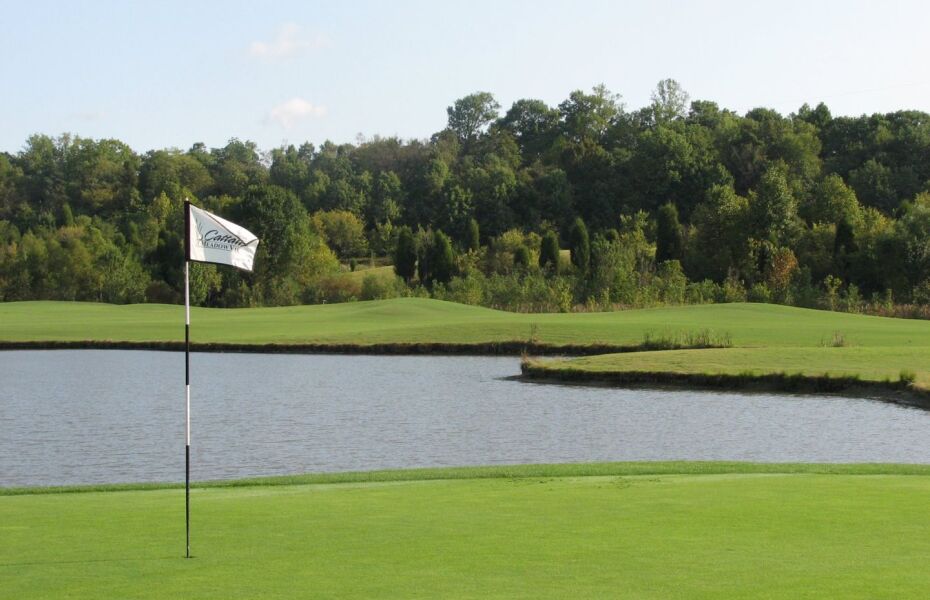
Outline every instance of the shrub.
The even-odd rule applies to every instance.
[[[772,294],[767,285],[760,282],[753,285],[749,291],[747,298],[749,302],[762,303],[768,303],[772,302]]]
[[[539,267],[550,270],[554,272],[558,270],[560,254],[560,250],[557,232],[549,230],[542,238],[539,257]]]

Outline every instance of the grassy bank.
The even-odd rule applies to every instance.
[[[697,385],[728,388],[757,385],[767,389],[805,391],[837,391],[858,387],[865,391],[897,391],[930,392],[930,348],[917,346],[897,347],[880,347],[783,348],[779,347],[706,349],[696,351],[680,350],[657,352],[641,352],[629,355],[609,354],[566,360],[533,360],[524,362],[523,371],[527,377],[579,382],[596,381],[621,384],[642,383]]]
[[[924,558],[930,551],[930,522],[924,517],[930,497],[930,476],[924,466],[828,466],[642,463],[638,465],[582,465],[507,467],[496,470],[418,471],[407,479],[399,472],[349,482],[281,485],[201,488],[193,490],[193,560],[183,560],[183,492],[173,489],[0,497],[0,580],[4,595],[13,598],[132,598],[449,597],[474,598],[496,597],[789,598],[922,598],[930,581]],[[837,474],[818,474],[817,469],[838,470]]]

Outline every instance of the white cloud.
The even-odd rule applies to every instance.
[[[324,116],[327,110],[325,106],[315,105],[303,99],[295,97],[274,107],[269,114],[269,119],[278,123],[286,129],[290,129],[300,121],[309,117],[314,117],[318,118]]]
[[[323,47],[327,41],[323,36],[307,36],[303,35],[299,26],[293,23],[288,23],[281,26],[274,40],[269,42],[255,41],[249,45],[249,54],[255,57],[272,60],[285,58],[294,56],[306,50]]]

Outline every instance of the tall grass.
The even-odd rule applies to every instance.
[[[640,348],[646,351],[685,349],[728,348],[733,346],[732,337],[728,331],[720,333],[709,329],[703,329],[695,331],[689,331],[667,332],[657,335],[652,332],[645,332]]]

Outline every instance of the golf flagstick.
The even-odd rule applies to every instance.
[[[185,225],[184,246],[185,251],[184,274],[185,326],[185,508],[186,558],[191,558],[190,547],[190,453],[191,438],[190,419],[190,288],[189,277],[190,261],[229,265],[248,271],[252,270],[255,254],[259,241],[256,236],[244,228],[206,211],[195,207],[186,199],[184,205],[185,216],[184,221]]]
[[[185,448],[185,503],[186,525],[186,557],[190,559],[190,374],[189,338],[190,322],[189,291],[189,262],[185,260],[185,378],[186,406],[185,413],[186,417],[185,422],[186,441]]]

